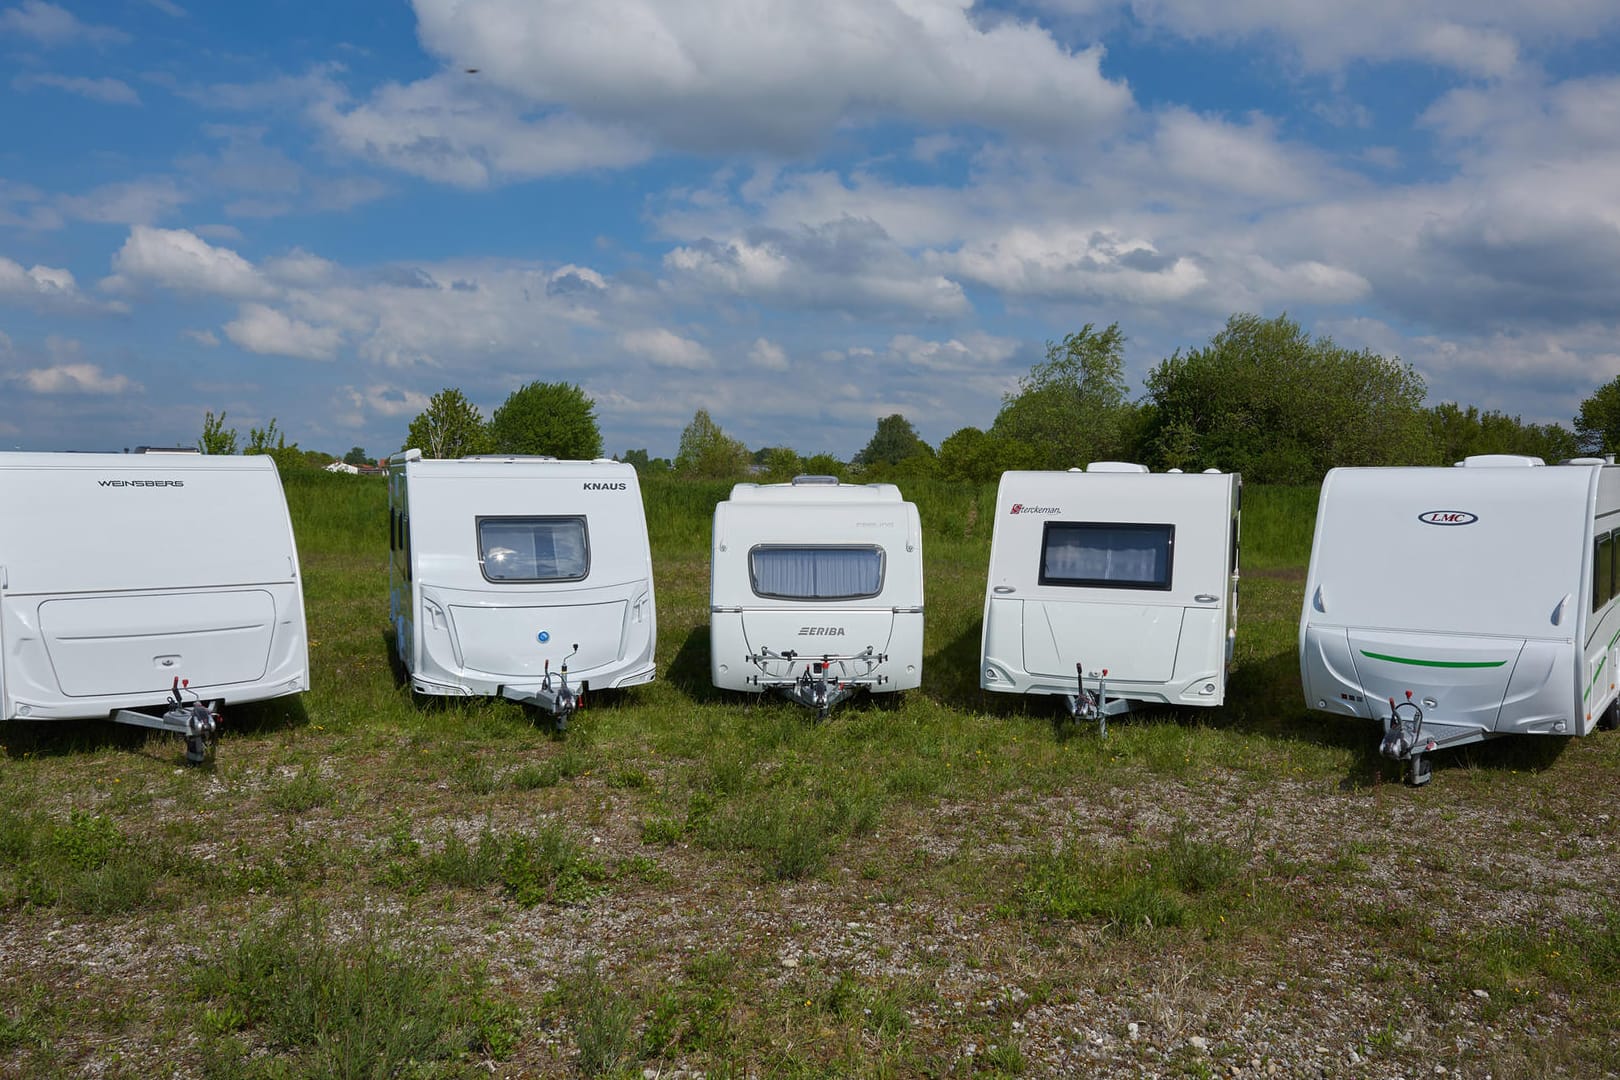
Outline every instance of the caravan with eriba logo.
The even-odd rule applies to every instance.
[[[713,682],[718,688],[753,693],[772,690],[827,715],[833,705],[859,692],[890,693],[920,686],[923,642],[923,581],[920,519],[916,509],[893,484],[842,484],[835,477],[801,476],[786,484],[739,483],[715,510],[711,572],[711,666]]]
[[[1426,753],[1509,734],[1587,735],[1601,720],[1612,727],[1618,710],[1615,668],[1620,651],[1620,469],[1592,457],[1547,467],[1540,458],[1481,454],[1450,467],[1340,468],[1329,471],[1322,484],[1299,632],[1300,673],[1309,709],[1382,723],[1382,753],[1408,767],[1411,783],[1422,784],[1432,775]]]
[[[546,457],[487,455],[445,460],[424,459],[418,449],[392,456],[388,469],[390,516],[390,616],[397,656],[415,694],[446,696],[501,696],[543,709],[563,728],[590,691],[624,688],[652,681],[655,673],[656,618],[650,550],[640,489],[632,466],[611,460],[567,461]]]
[[[216,724],[226,707],[295,694],[309,689],[308,647],[299,562],[287,504],[275,462],[268,456],[220,456],[144,449],[136,453],[0,453],[0,499],[9,510],[0,516],[0,718],[7,720],[104,719],[183,735],[188,762],[199,763],[211,754]]]
[[[1076,719],[1096,720],[1104,733],[1107,719],[1143,703],[1208,707],[1222,705],[1235,634],[1237,604],[1240,477],[1230,473],[1151,473],[1145,465],[1096,461],[1083,470],[1006,472],[999,485],[983,622],[980,671],[981,687],[994,692],[1059,696]]]

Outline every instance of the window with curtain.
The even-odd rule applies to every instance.
[[[480,562],[484,576],[492,582],[541,582],[580,580],[587,576],[589,565],[589,551],[585,518],[581,517],[513,517],[509,518],[479,518],[477,524]]]
[[[1046,585],[1169,590],[1171,584],[1174,525],[1165,524],[1046,522],[1044,533],[1039,582]]]
[[[883,590],[884,556],[882,548],[875,546],[771,546],[754,547],[750,552],[750,574],[754,593],[762,597],[797,600],[848,600],[875,596]]]

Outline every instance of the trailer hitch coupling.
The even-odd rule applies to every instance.
[[[1426,783],[1432,775],[1429,764],[1421,755],[1436,748],[1434,741],[1423,737],[1422,730],[1423,713],[1417,703],[1412,700],[1413,693],[1408,689],[1405,693],[1406,700],[1398,704],[1393,697],[1389,699],[1391,714],[1386,723],[1386,731],[1380,743],[1380,754],[1395,761],[1409,760],[1411,764],[1411,782],[1415,787]]]
[[[189,680],[175,676],[171,689],[168,706],[161,716],[129,709],[118,710],[110,717],[115,722],[165,731],[184,736],[186,743],[186,760],[188,764],[201,764],[211,758],[221,719],[216,710],[217,702],[203,703],[194,692],[189,690]],[[184,699],[189,692],[191,700]]]
[[[760,669],[760,674],[749,677],[748,682],[763,689],[772,689],[793,701],[816,710],[818,719],[826,719],[832,707],[862,690],[883,685],[889,677],[875,670],[889,658],[870,645],[860,652],[846,655],[825,654],[806,660],[796,676],[791,671],[803,657],[797,651],[789,650],[778,653],[762,645],[760,652],[747,656],[748,661]]]

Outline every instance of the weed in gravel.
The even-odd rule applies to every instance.
[[[302,814],[314,809],[332,804],[336,795],[335,788],[321,776],[316,767],[304,766],[291,776],[269,787],[265,799],[271,807],[287,813]]]
[[[476,1049],[487,1053],[511,1041],[500,1036],[503,1011],[486,999],[480,978],[452,970],[401,927],[366,925],[355,935],[344,939],[330,930],[321,911],[296,908],[272,923],[252,928],[244,937],[195,965],[189,980],[194,997],[208,1012],[205,1057],[210,1074],[223,1078],[298,1075],[377,1077],[420,1072],[428,1063],[449,1063]]]
[[[508,774],[507,782],[515,791],[531,791],[555,786],[562,780],[562,772],[554,762],[544,762],[539,764],[528,764],[519,767]]]
[[[609,875],[601,863],[587,856],[581,846],[570,838],[560,825],[547,823],[530,835],[520,835],[514,838],[506,850],[501,871],[501,881],[514,900],[522,906],[531,907],[544,902],[559,904],[577,903],[598,892]]]
[[[632,1048],[632,1029],[636,1010],[630,998],[615,991],[600,974],[598,956],[592,952],[581,960],[578,971],[563,981],[560,996],[571,1022],[581,1070],[587,1076],[612,1075],[628,1057]]]
[[[162,869],[159,863],[162,852],[151,844],[133,842],[106,816],[73,810],[65,823],[54,824],[42,817],[13,816],[7,826],[6,846],[12,873],[11,900],[44,906],[60,906],[86,915],[106,915],[134,910],[149,902]]]

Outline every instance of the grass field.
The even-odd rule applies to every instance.
[[[1406,789],[1376,752],[1377,731],[1304,712],[1293,651],[1315,491],[1251,487],[1245,494],[1243,602],[1229,705],[1218,711],[1134,715],[1111,723],[1107,739],[1061,720],[1057,704],[981,694],[975,675],[993,492],[940,484],[908,488],[926,525],[928,633],[922,690],[840,707],[827,722],[786,703],[721,696],[707,682],[708,519],[725,487],[657,482],[646,489],[657,573],[660,679],[649,687],[598,696],[561,737],[517,704],[416,702],[396,680],[386,657],[386,507],[381,483],[323,475],[288,477],[309,606],[313,690],[298,700],[233,710],[213,765],[186,769],[180,742],[98,723],[0,729],[0,1074],[24,1076],[764,1076],[1417,1076],[1594,1076],[1620,1073],[1620,736],[1508,741],[1437,756],[1431,785]]]

